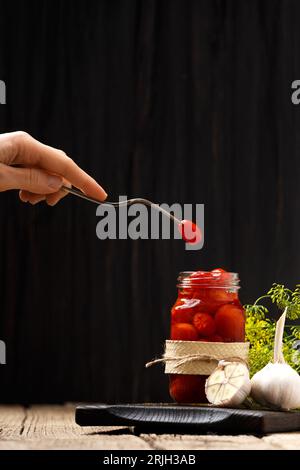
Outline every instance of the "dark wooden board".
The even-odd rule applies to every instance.
[[[89,404],[76,407],[76,423],[82,426],[110,426],[119,425],[134,426],[137,432],[172,433],[205,433],[209,432],[227,434],[247,433],[258,434],[293,431],[300,431],[300,412],[287,412],[241,409],[218,408],[206,406],[184,406],[173,404],[118,404],[114,405],[102,404]]]

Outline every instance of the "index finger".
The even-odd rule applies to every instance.
[[[84,171],[69,157],[62,151],[41,143],[22,131],[21,133],[15,133],[16,151],[14,163],[37,167],[58,175],[67,179],[70,183],[78,188],[86,194],[102,201],[106,199],[107,194],[103,188],[91,177]]]

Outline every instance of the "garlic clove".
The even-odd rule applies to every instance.
[[[242,403],[250,393],[251,385],[248,369],[246,365],[240,362],[230,362],[220,361],[216,369],[206,380],[205,389],[206,396],[209,402],[217,406],[236,406]]]

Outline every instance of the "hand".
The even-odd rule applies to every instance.
[[[12,189],[19,189],[20,200],[34,204],[46,199],[47,204],[53,206],[63,197],[68,194],[60,189],[62,185],[73,185],[78,188],[91,197],[101,200],[105,200],[107,195],[103,188],[92,178],[77,166],[74,161],[70,158],[62,151],[43,144],[36,140],[25,132],[20,131],[0,135],[0,192]]]

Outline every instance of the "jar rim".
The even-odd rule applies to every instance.
[[[177,279],[178,282],[177,287],[182,288],[192,288],[197,287],[214,288],[218,288],[222,289],[227,288],[233,288],[240,289],[239,283],[240,281],[238,273],[232,272],[216,273],[212,275],[212,272],[208,271],[201,271],[202,275],[197,278],[197,277],[190,279],[191,275],[198,271],[181,271]],[[207,276],[204,275],[207,274]]]

